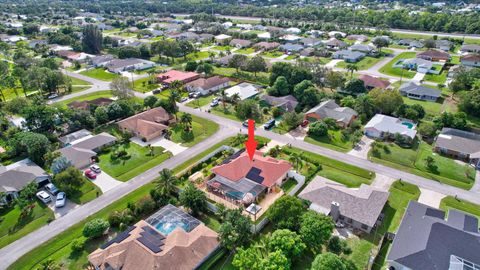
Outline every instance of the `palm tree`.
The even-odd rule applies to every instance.
[[[358,68],[356,64],[348,64],[346,67],[346,69],[350,72],[351,76],[351,80],[353,77],[353,73],[354,71],[358,71]]]
[[[47,260],[42,263],[41,263],[40,267],[37,268],[37,270],[57,270],[61,269],[57,263],[52,259],[47,259]]]
[[[299,153],[292,153],[290,157],[289,156],[289,160],[293,165],[296,170],[297,170],[301,169],[303,165],[303,153],[297,154]]]
[[[220,93],[221,98],[224,111],[226,111],[226,103],[227,95],[224,89],[222,89]]]
[[[176,104],[176,102],[179,102],[181,97],[179,93],[176,89],[172,89],[169,97],[168,100],[170,104],[172,109],[171,112],[172,113],[174,114],[176,120],[177,120],[177,116],[178,108]]]
[[[169,169],[163,169],[163,170],[159,172],[159,178],[154,181],[155,185],[155,189],[160,195],[165,196],[169,196],[173,194],[176,190],[176,186],[175,185],[177,181],[177,179],[172,173]]]
[[[184,126],[185,130],[188,131],[191,129],[192,125],[192,120],[193,122],[192,115],[188,113],[184,113],[184,115],[183,113],[180,119],[180,121]]]
[[[232,143],[234,146],[238,146],[243,144],[246,140],[246,137],[242,134],[237,134],[232,141]]]
[[[231,99],[231,103],[235,105],[241,100],[239,93],[236,93],[232,95]]]

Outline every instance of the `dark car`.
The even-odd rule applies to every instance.
[[[309,121],[308,120],[304,120],[301,125],[303,128],[307,127],[309,123]]]
[[[274,127],[276,122],[274,121],[276,120],[272,119],[270,120],[264,124],[264,129],[266,130],[270,129]]]

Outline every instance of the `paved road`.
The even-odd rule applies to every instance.
[[[159,171],[165,168],[173,168],[187,160],[199,154],[219,142],[236,134],[235,130],[227,126],[220,123],[219,131],[210,137],[196,145],[173,157],[165,161],[161,164],[122,184],[106,192],[96,199],[71,211],[67,214],[55,220],[49,224],[35,231],[7,246],[0,250],[0,269],[5,269],[11,264],[28,252],[52,238],[56,236],[65,230],[104,208],[114,202],[136,189],[154,180],[157,176]]]

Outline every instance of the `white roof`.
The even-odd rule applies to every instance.
[[[222,34],[215,36],[215,39],[220,40],[228,39],[232,37],[231,36],[223,34]]]
[[[238,93],[240,97],[240,100],[244,100],[256,95],[259,92],[257,87],[253,84],[247,83],[244,82],[234,86],[225,90],[226,95],[229,97],[233,96],[234,94]]]
[[[295,27],[292,27],[285,30],[288,32],[297,34],[301,32],[301,31],[300,29]]]
[[[339,34],[343,37],[347,36],[345,35],[347,34],[339,31],[331,31],[327,34],[331,37],[333,37],[337,34]]]
[[[300,36],[287,34],[287,35],[282,36],[281,39],[288,41],[295,41],[301,39],[301,37]]]
[[[257,34],[257,37],[260,38],[267,39],[271,38],[271,34],[268,32],[265,32]]]
[[[417,131],[413,128],[410,128],[402,123],[408,120],[403,121],[397,118],[380,114],[376,114],[365,126],[365,129],[375,129],[382,132],[387,132],[393,134],[398,133],[402,135],[407,136],[413,139],[415,136]]]

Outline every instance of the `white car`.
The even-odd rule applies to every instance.
[[[101,173],[101,170],[99,166],[95,164],[90,166],[90,170],[91,170],[96,173]]]
[[[47,99],[53,99],[58,97],[60,95],[56,94],[52,94],[48,96]]]
[[[213,100],[210,104],[211,107],[215,107],[219,105],[219,101],[217,100]]]
[[[66,194],[63,192],[59,192],[57,196],[56,195],[55,207],[58,208],[64,207],[66,203]]]
[[[36,195],[38,199],[40,199],[44,204],[48,203],[52,200],[50,195],[45,191],[39,191]]]
[[[53,195],[58,195],[56,194],[60,192],[58,189],[54,184],[50,183],[46,185],[45,184],[45,189]]]

